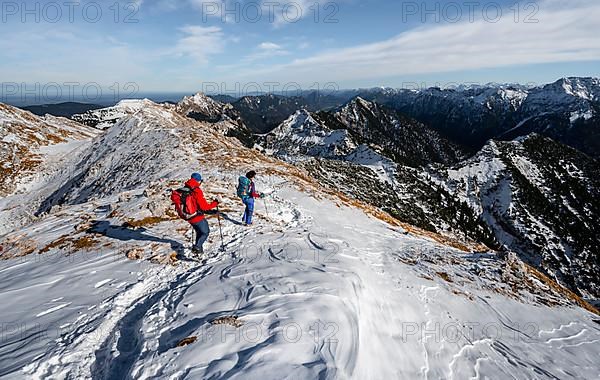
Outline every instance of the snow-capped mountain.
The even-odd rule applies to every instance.
[[[302,155],[306,155],[316,157],[332,157],[344,156],[353,151],[356,147],[349,134],[348,130],[344,129],[331,130],[315,115],[306,110],[299,110],[291,116],[276,128],[266,135],[261,138],[261,144],[270,149],[270,153],[282,157],[286,157],[293,158]]]
[[[76,165],[71,180],[65,183],[45,200],[37,213],[46,213],[56,204],[76,204],[116,194],[123,191],[136,188],[139,184],[179,175],[177,168],[183,166],[193,166],[195,156],[181,149],[186,136],[192,136],[199,124],[162,105],[147,101],[135,113],[122,118],[112,127],[94,141],[86,150]]]
[[[373,92],[362,95],[368,99],[392,108],[403,114],[416,119],[439,132],[444,136],[470,149],[478,149],[484,142],[516,124],[513,114],[521,104],[528,93],[521,89],[505,88],[474,88],[465,90],[430,88],[421,91],[404,90],[388,91],[379,93]]]
[[[233,108],[232,104],[218,102],[200,92],[192,96],[185,96],[176,106],[176,111],[181,114],[202,121],[216,122],[222,119],[223,115],[227,116]]]
[[[119,102],[114,106],[93,110],[80,114],[73,115],[71,118],[75,121],[82,124],[100,129],[106,129],[117,123],[122,118],[135,113],[145,106],[154,103],[147,99],[126,99]]]
[[[239,113],[250,130],[254,133],[258,133],[263,134],[271,131],[279,125],[291,115],[297,111],[303,109],[315,111],[321,108],[313,104],[307,99],[299,97],[289,97],[271,94],[257,96],[244,96],[232,104]]]
[[[59,176],[59,172],[68,171],[69,165],[80,150],[98,134],[98,130],[81,125],[68,119],[51,116],[39,117],[17,108],[0,103],[0,157],[1,161],[0,170],[2,174],[0,181],[0,234],[4,233],[21,224],[22,219],[30,220],[35,212],[34,199],[41,197],[53,186],[47,182]]]
[[[278,156],[291,156],[301,154],[317,157],[344,158],[354,149],[360,145],[370,146],[376,151],[381,151],[393,161],[411,166],[417,166],[437,162],[447,163],[458,161],[463,155],[458,147],[439,136],[437,132],[429,129],[422,124],[375,103],[366,101],[359,97],[349,102],[334,113],[325,111],[317,113],[311,113],[306,110],[298,111],[266,136],[262,143],[268,148],[274,150]]]
[[[376,103],[367,101],[361,98],[357,97],[339,109],[334,115],[334,125],[340,125],[346,128],[362,143],[375,144],[383,148],[388,156],[395,161],[410,166],[419,166],[434,162],[447,163],[458,161],[463,155],[460,148],[443,138],[436,132],[422,124]]]
[[[554,83],[530,90],[529,94],[517,112],[519,123],[509,130],[500,135],[503,139],[510,139],[530,133],[538,133],[573,147],[598,159],[600,150],[600,78],[564,78]]]
[[[223,134],[220,123],[200,122],[184,116],[168,105],[149,104],[118,121],[82,151],[69,181],[56,177],[55,181],[65,185],[58,192],[49,187],[45,197],[55,205],[34,221],[2,235],[0,258],[3,333],[0,345],[0,376],[7,378],[246,378],[449,378],[453,377],[592,378],[598,373],[598,329],[596,310],[513,255],[499,255],[474,244],[455,245],[452,238],[402,224],[377,208],[334,191],[303,169],[264,155]],[[173,214],[168,189],[180,185],[194,170],[203,172],[206,197],[223,196],[222,219],[207,215],[214,231],[205,249],[213,256],[200,263],[187,258],[190,227]],[[237,221],[242,209],[234,191],[238,175],[252,168],[258,172],[257,185],[269,198],[256,204],[256,224],[250,229]],[[221,223],[223,240],[217,232]]]

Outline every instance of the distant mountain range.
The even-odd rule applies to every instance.
[[[489,84],[477,86],[462,86],[452,89],[431,88],[419,90],[380,88],[321,92],[317,91],[306,91],[290,96],[270,94],[246,96],[238,98],[227,95],[214,95],[209,97],[220,103],[230,104],[251,132],[261,134],[270,132],[295,112],[302,109],[312,112],[334,110],[357,97],[388,107],[402,115],[417,120],[471,153],[478,151],[489,139],[508,140],[534,132],[571,146],[593,157],[598,157],[600,150],[600,79],[571,77],[561,79],[553,83],[536,87],[528,87],[517,85]],[[70,117],[100,108],[98,105],[77,103],[63,103],[59,104],[23,107],[39,115],[48,114]]]
[[[507,140],[530,133],[535,132],[574,147],[597,158],[600,152],[600,78],[564,78],[554,83],[529,89],[508,86],[471,88],[464,90],[444,90],[435,88],[419,91],[379,89],[367,91],[362,97],[390,107],[406,115],[414,118],[437,130],[443,135],[469,149],[477,150],[491,138]]]
[[[81,114],[93,110],[104,108],[105,106],[100,105],[74,102],[62,102],[64,103],[35,105],[21,107],[21,108],[39,116],[43,116],[47,114],[59,117],[65,117],[70,118],[76,114]]]

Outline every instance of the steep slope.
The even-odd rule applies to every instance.
[[[43,117],[38,117],[26,111],[0,103],[0,156],[2,163],[2,180],[0,184],[0,196],[7,196],[16,190],[22,178],[35,174],[36,169],[43,161],[40,148],[76,141],[89,139],[98,133],[94,130],[68,120],[51,116]]]
[[[600,78],[563,78],[557,82],[533,89],[529,93],[518,112],[519,124],[502,134],[500,138],[509,139],[532,133],[542,134],[598,158],[600,150]]]
[[[492,252],[474,253],[445,246],[438,237],[402,227],[376,209],[328,190],[303,171],[278,160],[264,156],[223,135],[220,125],[193,121],[162,105],[151,105],[113,125],[77,167],[82,176],[64,189],[64,201],[35,223],[2,236],[0,316],[7,327],[0,346],[0,376],[8,378],[232,378],[397,378],[436,377],[593,378],[597,373],[600,334],[595,315],[583,309],[581,301],[510,255],[504,258]],[[223,252],[214,215],[208,215],[213,232],[207,250],[215,256],[199,263],[186,258],[190,227],[173,216],[167,191],[198,169],[204,173],[206,196],[222,195]],[[250,229],[237,222],[242,208],[234,192],[238,174],[250,168],[259,171],[258,187],[269,194],[268,203],[257,203],[257,224]],[[170,150],[175,146],[188,159],[174,159]],[[141,159],[148,170],[137,170]]]
[[[356,138],[361,143],[375,144],[383,148],[386,155],[396,162],[410,166],[419,166],[435,162],[446,163],[456,162],[463,156],[459,148],[442,137],[436,132],[416,121],[377,104],[358,97],[342,107],[334,116],[338,124],[345,126]]]
[[[188,116],[200,121],[216,122],[221,120],[223,116],[234,110],[231,104],[223,103],[217,101],[201,93],[198,93],[192,96],[186,96],[177,104],[176,109],[177,112],[183,115]]]
[[[397,219],[426,230],[483,243],[489,247],[517,252],[522,258],[579,294],[597,300],[600,277],[596,263],[600,258],[595,221],[598,217],[598,195],[600,188],[595,173],[600,172],[596,161],[572,149],[537,135],[511,142],[494,142],[487,145],[474,157],[453,166],[436,164],[424,166],[433,157],[443,157],[442,153],[433,156],[427,152],[453,152],[446,148],[442,149],[436,134],[430,135],[418,128],[411,130],[411,124],[395,133],[393,114],[359,98],[340,109],[336,114],[299,112],[262,139],[262,145],[269,153],[298,164],[324,185],[384,210]],[[396,154],[389,152],[397,145]]]
[[[390,90],[370,92],[361,95],[368,99],[390,107],[401,113],[417,119],[439,132],[444,136],[472,150],[477,150],[489,139],[515,126],[518,121],[515,113],[527,95],[526,90],[511,87],[501,88],[478,87],[464,90],[431,88],[417,91],[407,90]]]
[[[560,282],[591,298],[600,298],[600,269],[597,264],[600,260],[598,220],[600,216],[600,183],[597,175],[600,171],[598,162],[570,148],[538,135],[532,135],[512,142],[491,142],[476,156],[462,164],[446,171],[448,190],[457,194],[470,204],[477,213],[482,215],[493,230],[498,241],[509,249],[519,253],[524,259],[549,273]]]
[[[93,198],[108,196],[122,191],[136,188],[139,184],[154,180],[177,177],[179,167],[194,167],[194,158],[198,153],[183,148],[200,132],[201,124],[178,113],[170,106],[161,105],[145,100],[144,105],[133,114],[122,118],[87,149],[76,166],[71,180],[48,197],[38,211],[38,215],[47,212],[56,204],[74,204],[86,202]]]
[[[0,235],[29,220],[47,189],[57,186],[59,182],[54,182],[60,177],[62,172],[66,172],[73,158],[77,156],[77,152],[90,143],[92,138],[99,134],[98,130],[79,124],[67,119],[50,116],[38,117],[26,111],[0,103],[0,157],[2,163],[0,169]]]
[[[416,167],[432,163],[452,163],[460,160],[462,153],[458,147],[439,136],[439,134],[416,121],[398,114],[394,111],[357,97],[334,113],[323,111],[313,114],[306,110],[300,110],[292,115],[278,127],[264,136],[260,141],[264,146],[278,152],[278,156],[287,155],[302,154],[317,157],[339,158],[348,159],[347,155],[357,146],[364,145],[380,151],[388,158],[399,164]]]

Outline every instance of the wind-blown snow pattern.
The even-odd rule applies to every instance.
[[[44,213],[35,221],[1,236],[0,287],[2,338],[0,345],[0,376],[9,379],[113,379],[128,378],[213,379],[220,378],[259,379],[532,378],[595,378],[599,372],[600,325],[596,314],[581,307],[581,301],[513,256],[451,248],[435,236],[402,227],[378,210],[324,188],[298,168],[245,147],[236,139],[224,136],[219,126],[188,119],[166,106],[150,104],[124,118],[87,146],[72,172],[77,180],[64,184],[59,191],[49,191]],[[203,172],[206,197],[221,196],[222,251],[216,215],[208,215],[212,231],[204,261],[194,261],[189,250],[190,227],[172,213],[168,190],[179,185],[193,171]],[[257,187],[269,195],[264,201],[257,201],[256,224],[248,229],[239,222],[243,206],[235,194],[236,176],[252,168],[258,172]]]

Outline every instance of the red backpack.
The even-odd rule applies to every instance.
[[[186,186],[185,187],[172,191],[171,198],[172,202],[175,206],[176,211],[179,217],[187,221],[201,214],[201,210],[198,209],[197,204],[193,196],[193,190]]]

